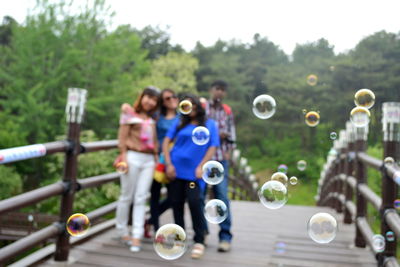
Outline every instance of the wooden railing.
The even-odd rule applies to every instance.
[[[396,257],[397,238],[400,238],[400,218],[394,206],[400,182],[400,169],[396,162],[400,157],[400,103],[389,102],[383,104],[383,115],[382,119],[383,127],[383,159],[391,158],[394,160],[383,160],[372,157],[366,154],[367,145],[368,127],[354,127],[351,122],[346,122],[346,130],[340,131],[339,139],[334,141],[334,145],[323,168],[318,185],[317,204],[321,206],[328,206],[339,212],[344,212],[344,224],[354,223],[356,228],[355,247],[362,247],[369,246],[376,257],[379,266],[399,266]],[[380,213],[381,219],[380,232],[384,237],[387,232],[392,231],[395,235],[394,240],[386,240],[384,251],[378,251],[374,248],[373,239],[374,234],[367,220],[367,201]],[[367,184],[368,177],[367,172],[368,167],[380,171],[382,179],[381,184],[381,196],[377,195]]]
[[[55,196],[61,196],[59,220],[46,227],[16,241],[0,249],[0,266],[4,265],[15,257],[32,248],[52,238],[56,238],[56,245],[54,251],[54,261],[63,262],[67,261],[71,244],[69,235],[66,230],[66,220],[72,215],[75,192],[89,188],[96,187],[106,183],[118,181],[120,175],[115,172],[81,179],[77,179],[78,156],[81,154],[103,150],[116,149],[118,144],[118,140],[110,140],[87,143],[81,143],[79,137],[85,99],[85,91],[72,92],[74,102],[67,105],[67,111],[68,133],[67,140],[37,145],[32,145],[0,150],[0,164],[19,161],[37,157],[41,157],[56,153],[65,153],[64,173],[61,181],[0,201],[0,216],[7,216],[7,212],[13,212],[21,208],[26,207]],[[240,158],[240,151],[235,150],[232,156],[231,164],[233,173],[230,177],[230,185],[229,189],[234,199],[253,200],[257,198],[256,192],[258,185],[255,181],[254,175],[251,174],[251,168],[247,166],[247,160]],[[116,210],[117,202],[113,202],[86,214],[91,222],[96,220],[103,216]],[[94,235],[107,228],[102,227],[92,233]],[[35,264],[36,259],[28,264]],[[108,224],[109,229],[114,224]]]

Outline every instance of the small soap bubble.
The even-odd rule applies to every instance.
[[[385,249],[385,239],[382,235],[376,234],[378,235],[374,235],[372,239],[372,242],[374,250],[379,253],[379,252],[383,252]]]
[[[307,166],[307,162],[304,160],[299,160],[297,163],[297,169],[301,171],[304,171],[305,170]]]
[[[390,157],[386,157],[384,160],[384,163],[390,165],[390,164],[394,164],[395,161],[394,158]]]
[[[262,204],[266,207],[270,209],[278,209],[285,205],[287,201],[288,197],[288,195],[287,188],[281,182],[277,181],[272,181],[272,180],[267,182],[262,186],[258,192],[259,198]]]
[[[282,183],[283,185],[287,186],[288,180],[288,178],[286,174],[282,172],[275,172],[271,177],[271,181],[278,181]]]
[[[329,67],[330,71],[333,71],[331,72],[335,71],[335,65],[334,67],[333,65]]]
[[[363,107],[356,107],[352,109],[350,113],[350,119],[354,126],[357,127],[364,127],[368,125],[370,121],[370,114],[369,110]]]
[[[336,149],[332,148],[331,148],[328,153],[329,156],[336,157],[338,153]]]
[[[385,235],[386,235],[386,240],[389,242],[393,242],[395,240],[395,236],[393,232],[391,231],[387,231]]]
[[[291,178],[290,176],[289,183],[292,185],[296,185],[298,181],[297,177],[293,176]]]
[[[207,202],[204,209],[204,214],[207,221],[214,224],[218,224],[222,222],[227,218],[228,214],[228,210],[226,204],[222,201],[218,199],[212,199]]]
[[[374,105],[375,101],[375,94],[369,89],[359,89],[355,94],[354,99],[354,104],[355,102],[356,106],[363,107],[369,109]]]
[[[29,222],[32,222],[34,219],[33,215],[31,214],[29,214],[27,218]]]
[[[187,100],[184,100],[180,102],[178,108],[179,112],[185,115],[188,115],[192,110],[192,105],[191,101]]]
[[[311,74],[307,76],[307,84],[311,86],[315,86],[317,84],[318,80],[318,79],[317,75],[313,74]]]
[[[192,132],[192,141],[197,145],[203,145],[207,144],[210,138],[210,133],[208,129],[206,127],[202,126],[197,126]]]
[[[304,115],[308,112],[307,111],[306,109],[303,109],[302,112]]]
[[[283,164],[280,164],[278,167],[278,172],[281,172],[286,174],[288,170],[288,169],[287,165]]]
[[[116,167],[116,171],[120,174],[123,174],[128,172],[128,166],[126,162],[118,162],[115,167]]]
[[[275,245],[275,252],[281,254],[282,254],[286,252],[286,247],[287,247],[286,243],[282,242],[277,242]]]
[[[276,110],[276,102],[274,98],[269,95],[264,94],[256,97],[253,101],[253,107],[252,109],[255,116],[261,119],[267,119],[271,117],[275,114]]]
[[[399,211],[400,211],[400,199],[396,199],[395,201],[394,199],[394,208]]]
[[[223,166],[220,162],[216,161],[207,161],[203,166],[202,170],[203,172],[202,177],[203,179],[207,184],[214,185],[218,184],[222,182],[224,178],[224,170]]]
[[[181,226],[174,224],[166,224],[159,228],[156,233],[154,239],[153,246],[157,254],[162,258],[168,260],[174,260],[179,258],[185,253],[186,249],[186,234],[184,230]]]
[[[333,140],[337,139],[337,133],[335,132],[331,132],[330,135],[330,139]]]
[[[66,228],[66,229],[71,236],[82,236],[86,234],[89,229],[90,225],[90,222],[88,218],[85,214],[79,213],[77,213],[70,216],[67,221]]]
[[[313,111],[309,111],[305,116],[305,122],[308,126],[313,127],[317,126],[318,125],[320,120],[320,116],[318,112]]]
[[[308,234],[312,240],[318,243],[322,244],[329,243],[336,237],[337,229],[337,222],[335,218],[331,215],[327,213],[318,213],[312,216],[309,221],[307,226],[308,230]]]
[[[190,182],[189,184],[189,188],[192,189],[194,189],[196,185],[196,183],[194,182]]]

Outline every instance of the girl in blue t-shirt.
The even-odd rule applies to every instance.
[[[195,243],[192,252],[192,258],[200,258],[204,253],[204,228],[205,220],[203,212],[203,206],[201,194],[206,185],[202,179],[202,166],[211,159],[219,145],[219,136],[217,127],[215,121],[206,118],[205,111],[200,102],[198,97],[188,93],[182,100],[189,100],[192,104],[192,109],[190,113],[186,115],[182,114],[180,118],[168,131],[162,146],[166,164],[166,173],[168,178],[172,180],[169,190],[169,194],[174,216],[175,223],[184,228],[184,205],[187,198],[191,214],[193,229],[195,233],[194,239]],[[203,126],[207,128],[210,134],[208,142],[204,145],[195,144],[192,139],[192,131],[199,126]],[[174,145],[171,151],[169,151],[169,144],[173,141]]]

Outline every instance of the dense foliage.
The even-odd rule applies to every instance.
[[[311,43],[297,45],[292,55],[286,55],[275,43],[256,33],[251,43],[246,44],[235,41],[219,41],[208,47],[198,43],[193,51],[186,52],[178,45],[174,46],[170,44],[168,31],[148,26],[141,30],[135,29],[128,25],[122,25],[111,31],[106,27],[113,16],[103,1],[97,1],[77,15],[70,15],[67,4],[50,4],[46,1],[39,1],[39,5],[23,24],[19,24],[9,17],[4,18],[0,29],[0,149],[17,146],[53,141],[66,132],[64,112],[67,91],[69,87],[86,88],[89,92],[84,129],[90,130],[88,140],[114,139],[117,133],[119,105],[124,102],[132,102],[140,89],[151,83],[161,88],[170,87],[179,91],[191,91],[207,97],[209,84],[216,79],[224,79],[230,84],[227,101],[233,108],[237,124],[238,146],[249,161],[255,171],[274,169],[283,162],[289,166],[289,173],[299,177],[304,187],[314,188],[326,154],[332,144],[328,133],[342,129],[353,106],[353,95],[358,88],[370,88],[375,92],[377,100],[372,112],[370,143],[375,144],[381,140],[380,111],[382,101],[400,101],[400,33],[377,32],[363,39],[349,53],[335,54],[333,45],[323,38]],[[0,167],[0,188],[11,187],[7,192],[0,191],[0,199],[61,179],[63,158],[55,156],[42,159],[36,159]],[[112,171],[111,163],[116,151],[82,156],[79,161],[83,169],[79,173],[81,178]],[[116,184],[93,191],[88,191],[76,207],[84,209],[94,208],[114,199],[118,194]],[[277,101],[277,113],[269,120],[261,120],[252,115],[252,100],[258,95],[265,93],[272,95]],[[303,109],[320,111],[321,123],[315,128],[310,128],[304,122]],[[309,163],[306,171],[301,173],[295,168],[296,162],[303,158]],[[58,206],[44,203],[38,206],[38,210],[57,212]],[[307,85],[306,78],[310,74],[318,75],[318,83],[314,86]]]

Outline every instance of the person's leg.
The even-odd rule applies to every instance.
[[[119,236],[124,237],[129,235],[128,226],[128,219],[130,206],[132,202],[135,177],[138,172],[138,167],[128,160],[128,173],[120,175],[120,195],[119,200],[117,205],[116,216],[116,228]]]
[[[150,207],[150,211],[151,217],[149,220],[149,224],[153,225],[155,230],[159,229],[159,224],[160,206],[161,208],[160,199],[160,195],[161,183],[160,183],[153,179],[151,188]]]
[[[136,188],[134,188],[134,198],[133,215],[132,222],[133,220],[132,234],[133,238],[142,239],[144,231],[144,226],[145,208],[146,202],[153,178],[155,164],[154,160],[153,155],[141,153],[139,155],[142,167],[136,178]]]
[[[200,193],[200,199],[201,209],[204,214],[205,203],[207,194],[207,190],[208,186],[206,185],[204,189]],[[203,221],[204,234],[207,235],[209,234],[208,224],[207,221],[203,215],[204,220]]]
[[[220,162],[223,165],[224,169],[224,180],[220,183],[216,185],[213,186],[214,193],[216,199],[220,199],[221,200],[225,203],[227,207],[228,215],[226,219],[221,223],[220,224],[220,228],[219,237],[220,241],[225,241],[230,242],[232,238],[232,235],[230,231],[231,227],[231,220],[230,203],[228,197],[228,186],[229,180],[228,176],[229,172],[229,165],[228,161],[225,160]]]
[[[165,211],[171,207],[171,202],[169,196],[170,192],[169,194],[169,188],[170,184],[167,184],[165,185],[167,189],[167,196],[164,200],[163,199],[159,205],[159,216],[165,212]]]
[[[173,210],[174,219],[175,223],[176,224],[180,226],[184,229],[185,229],[184,216],[184,206],[185,196],[184,187],[185,181],[181,179],[176,179],[170,183],[169,198],[170,196],[171,203]]]
[[[202,198],[200,194],[202,193],[200,187],[196,185],[195,187],[191,188],[188,185],[189,182],[187,182],[187,186],[185,188],[186,190],[186,194],[191,214],[192,222],[193,229],[195,233],[194,239],[195,243],[197,243],[204,244],[204,215],[201,202]]]

